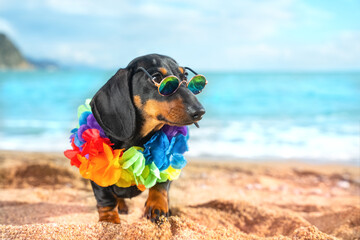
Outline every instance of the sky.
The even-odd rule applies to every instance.
[[[27,57],[38,59],[50,59],[67,66],[88,66],[106,69],[113,69],[124,67],[135,57],[151,53],[158,53],[171,56],[181,65],[203,70],[241,70],[245,71],[280,70],[286,71],[293,70],[323,70],[327,71],[340,70],[360,70],[360,0],[350,0],[227,0],[155,0],[151,1],[141,0],[75,0],[0,0],[0,32],[7,34]]]

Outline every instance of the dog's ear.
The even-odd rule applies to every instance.
[[[135,114],[135,108],[132,99],[129,86],[131,74],[128,69],[120,69],[95,95],[90,103],[93,114],[95,118],[107,135],[107,136],[123,142],[130,140],[134,133],[136,125]]]

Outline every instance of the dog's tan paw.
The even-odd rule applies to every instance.
[[[162,189],[151,188],[149,191],[149,195],[147,200],[145,204],[145,208],[144,215],[145,217],[153,222],[160,223],[164,221],[169,215],[168,199],[167,192],[166,190]]]
[[[117,210],[117,206],[115,207],[98,207],[99,219],[100,222],[108,222],[118,224],[120,224],[120,220],[119,215]]]

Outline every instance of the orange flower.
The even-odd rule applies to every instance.
[[[147,188],[143,185],[139,185],[141,184],[137,185],[137,188],[142,191],[145,191],[146,189]]]
[[[117,182],[121,175],[122,169],[119,165],[114,163],[119,161],[119,158],[123,151],[124,150],[112,150],[110,146],[104,143],[103,144],[104,152],[96,156],[90,156],[90,159],[94,166],[92,170],[92,177],[91,179],[99,185],[104,187],[108,186],[113,185]]]
[[[79,167],[79,171],[82,176],[87,179],[91,179],[92,168],[93,168],[91,164],[90,165],[90,160],[85,157],[84,157],[79,154],[77,156],[78,159],[81,163]]]
[[[110,146],[105,143],[104,142],[102,147],[104,151],[100,152],[96,155],[89,155],[89,159],[78,154],[78,158],[81,163],[79,170],[80,174],[85,178],[89,179],[93,181],[100,186],[105,187],[113,185],[117,182],[121,175],[122,170],[117,162],[119,161],[119,158],[123,151],[122,149],[118,150],[112,150]]]

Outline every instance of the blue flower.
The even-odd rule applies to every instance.
[[[80,115],[79,120],[79,124],[80,126],[83,125],[87,124],[87,117],[91,114],[93,114],[89,111],[85,111],[87,112],[84,112]]]
[[[144,146],[144,155],[146,159],[146,165],[150,165],[153,161],[157,167],[158,167],[160,171],[167,169],[170,164],[169,160],[166,156],[166,152],[169,146],[169,141],[164,133],[160,131],[157,131],[152,137]]]
[[[187,141],[188,137],[181,134],[180,133],[173,137],[172,137],[170,141],[165,133],[161,131],[157,131],[152,137],[144,146],[145,150],[144,151],[144,155],[146,159],[146,165],[150,165],[153,161],[160,171],[166,170],[170,165],[176,169],[180,169],[184,167],[187,162],[182,155],[184,152],[188,150]]]
[[[170,147],[169,148],[167,154],[169,156],[171,165],[174,169],[182,169],[187,163],[187,162],[183,155],[187,150],[188,152],[188,147],[187,143],[188,137],[181,134],[177,134],[176,136],[171,139]]]

